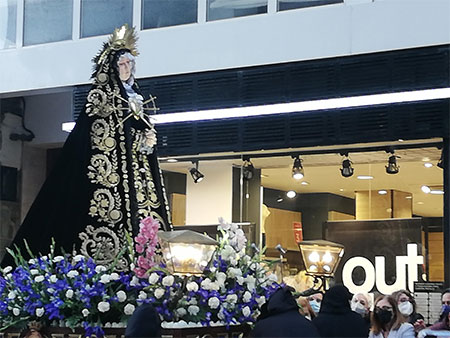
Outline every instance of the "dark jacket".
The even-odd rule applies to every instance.
[[[158,314],[151,304],[144,304],[138,307],[128,321],[127,326],[125,333],[125,338],[140,338],[161,337],[161,324],[160,319]]]
[[[319,315],[312,321],[318,330],[321,337],[368,337],[367,326],[362,317],[350,308],[350,301],[352,296],[347,288],[342,285],[336,285],[329,289],[325,294],[323,298]]]
[[[272,295],[267,304],[266,311],[258,320],[254,329],[250,334],[251,337],[319,337],[317,330],[312,323],[299,313],[298,306],[295,299],[290,291],[286,288],[281,288]]]

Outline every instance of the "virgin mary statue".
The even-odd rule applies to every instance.
[[[24,239],[34,254],[47,254],[53,237],[56,249],[68,253],[77,253],[94,258],[98,264],[109,265],[120,256],[116,269],[127,270],[129,264],[125,255],[121,257],[120,252],[127,245],[126,232],[132,236],[137,234],[140,220],[150,215],[159,221],[163,230],[171,230],[169,209],[156,153],[156,133],[148,113],[154,106],[153,97],[145,101],[134,78],[136,50],[136,36],[134,30],[126,25],[114,31],[94,60],[93,85],[87,96],[86,104],[64,146],[58,162],[47,179],[18,231],[12,244],[18,246],[24,254]],[[1,265],[12,264],[11,256],[6,255]]]

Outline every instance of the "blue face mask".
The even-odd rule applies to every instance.
[[[313,300],[309,301],[309,303],[312,309],[316,314],[319,313],[321,304],[316,300]]]
[[[441,312],[441,316],[445,316],[449,314],[450,312],[450,306],[448,305],[443,305],[442,308]]]

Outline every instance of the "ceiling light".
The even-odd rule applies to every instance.
[[[244,179],[249,180],[250,180],[253,178],[254,174],[254,167],[248,156],[243,156],[243,159],[244,163],[242,167],[242,170]]]
[[[301,185],[309,185],[309,182],[305,181],[303,181],[302,180]]]
[[[198,165],[199,165],[198,161],[193,161],[192,163],[196,166],[194,167],[189,170],[191,175],[194,182],[194,183],[198,183],[202,181],[204,179],[204,175],[198,170]]]
[[[386,170],[386,173],[391,174],[397,174],[399,171],[399,167],[397,164],[397,158],[399,158],[399,156],[395,156],[394,151],[391,151],[391,155],[388,160],[388,164],[389,165],[385,166]]]
[[[361,175],[357,176],[357,179],[364,180],[372,180],[373,178],[373,176],[367,175]]]
[[[294,160],[292,171],[292,177],[297,180],[299,180],[303,178],[304,176],[304,171],[301,163],[302,161],[302,159],[298,156],[300,155],[292,155],[292,157]]]
[[[387,193],[387,191],[385,190],[380,190],[379,189],[378,194],[382,195],[386,195]]]
[[[280,196],[278,196],[276,202],[280,203],[283,202],[283,198]]]
[[[429,194],[431,192],[431,188],[429,186],[425,185],[424,184],[421,188],[422,192],[427,193],[425,194]]]
[[[352,166],[352,162],[349,160],[348,155],[349,154],[346,154],[344,159],[342,162],[342,168],[340,169],[341,173],[342,176],[347,178],[352,176],[354,174],[354,170]]]
[[[296,192],[292,190],[291,190],[287,192],[286,195],[287,197],[292,199],[293,198],[296,196]]]
[[[412,199],[412,197],[413,196],[409,195],[404,198],[406,199]]]
[[[179,161],[178,160],[174,158],[171,158],[167,159],[167,162],[171,163],[175,163]]]
[[[434,165],[431,163],[427,162],[423,164],[425,165],[424,166],[427,168],[430,168]]]
[[[439,195],[443,195],[444,193],[444,191],[442,190],[432,190],[431,189],[430,194]]]
[[[420,201],[416,203],[419,205],[423,205],[425,203],[421,201]]]

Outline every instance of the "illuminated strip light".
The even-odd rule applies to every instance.
[[[185,112],[171,113],[156,115],[152,115],[152,122],[156,124],[163,124],[180,122],[201,121],[220,119],[239,118],[246,117],[299,112],[324,110],[378,105],[409,102],[425,101],[450,98],[450,88],[440,88],[436,89],[431,89],[391,93],[366,95],[350,97],[328,99],[288,103],[243,107],[227,108]],[[73,122],[63,123],[63,131],[69,131],[69,123],[75,124]],[[65,130],[64,125],[67,125]]]

